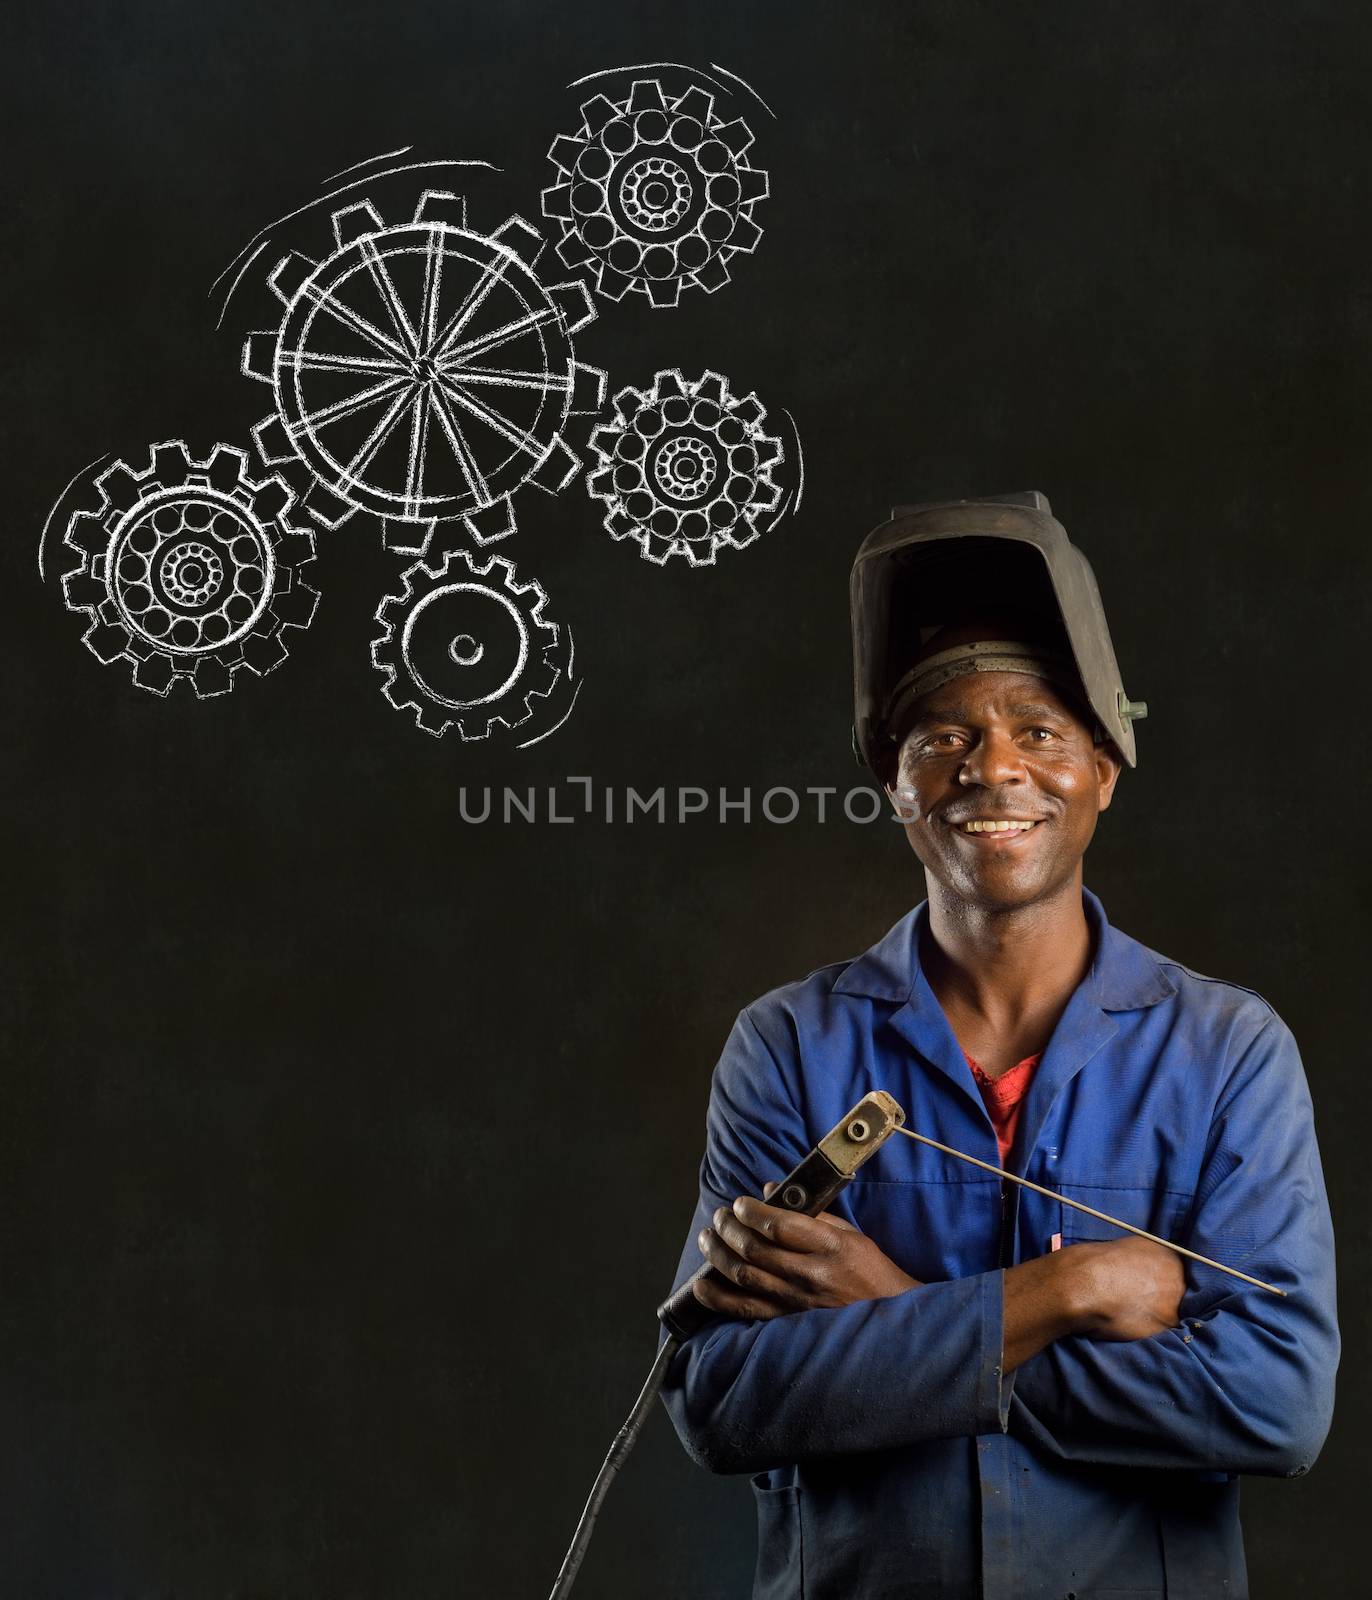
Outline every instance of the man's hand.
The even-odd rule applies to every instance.
[[[1073,1334],[1101,1340],[1123,1342],[1149,1337],[1178,1325],[1180,1301],[1187,1287],[1181,1259],[1172,1251],[1137,1236],[1074,1245],[1006,1270],[1004,1280],[1003,1368],[1008,1374],[1055,1340]]]
[[[1081,1275],[1082,1297],[1076,1330],[1090,1338],[1123,1342],[1148,1337],[1178,1325],[1180,1302],[1187,1289],[1182,1259],[1174,1252],[1134,1235],[1119,1239],[1070,1247]]]
[[[744,1196],[715,1211],[712,1228],[703,1229],[697,1239],[701,1252],[722,1277],[697,1280],[692,1290],[701,1303],[722,1315],[745,1320],[763,1320],[806,1309],[843,1306],[858,1300],[885,1298],[918,1286],[920,1282],[905,1273],[870,1239],[845,1220],[827,1212],[812,1218]],[[768,1182],[763,1193],[769,1197],[777,1184]]]

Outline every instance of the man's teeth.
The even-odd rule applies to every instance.
[[[1026,831],[1036,825],[1037,819],[1025,821],[1021,820],[974,820],[960,824],[960,830],[966,833],[1020,831]]]

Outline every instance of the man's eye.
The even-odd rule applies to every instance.
[[[1057,739],[1056,731],[1040,726],[1030,728],[1026,730],[1032,741],[1042,744]]]
[[[962,737],[960,733],[948,731],[929,736],[924,742],[926,748],[941,749],[953,748]]]

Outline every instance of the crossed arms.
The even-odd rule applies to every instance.
[[[1288,1289],[1285,1299],[1203,1269],[1189,1282],[1175,1254],[1137,1238],[1077,1245],[1011,1268],[923,1284],[903,1271],[877,1244],[838,1217],[800,1218],[750,1198],[795,1164],[805,1145],[775,1062],[746,1012],[739,1017],[715,1074],[693,1242],[727,1280],[698,1297],[732,1317],[689,1340],[674,1360],[663,1395],[685,1446],[714,1472],[754,1472],[815,1456],[896,1448],[936,1439],[1008,1430],[1061,1459],[1141,1467],[1297,1476],[1313,1463],[1329,1427],[1338,1344],[1333,1294],[1333,1242],[1304,1075],[1290,1031],[1273,1015],[1235,1064],[1213,1115],[1195,1202],[1182,1243]],[[775,1105],[759,1100],[758,1083],[775,1084]],[[688,1244],[679,1282],[700,1260]],[[1234,1261],[1235,1241],[1246,1241],[1242,1262]]]

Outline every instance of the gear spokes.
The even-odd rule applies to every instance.
[[[254,430],[263,458],[275,464],[299,457],[317,479],[305,501],[315,519],[332,528],[361,508],[382,517],[388,547],[411,555],[427,550],[436,522],[460,517],[478,545],[506,537],[515,529],[511,495],[526,482],[555,493],[574,478],[581,462],[562,436],[569,416],[596,411],[604,400],[604,374],[574,359],[570,338],[596,316],[588,290],[579,280],[545,285],[536,269],[544,242],[536,229],[515,215],[488,236],[467,228],[464,199],[449,192],[426,191],[408,223],[388,228],[368,200],[332,214],[336,251],[321,263],[292,252],[278,263],[268,282],[286,308],[279,329],[249,336],[243,352],[243,371],[273,386],[277,411]]]

